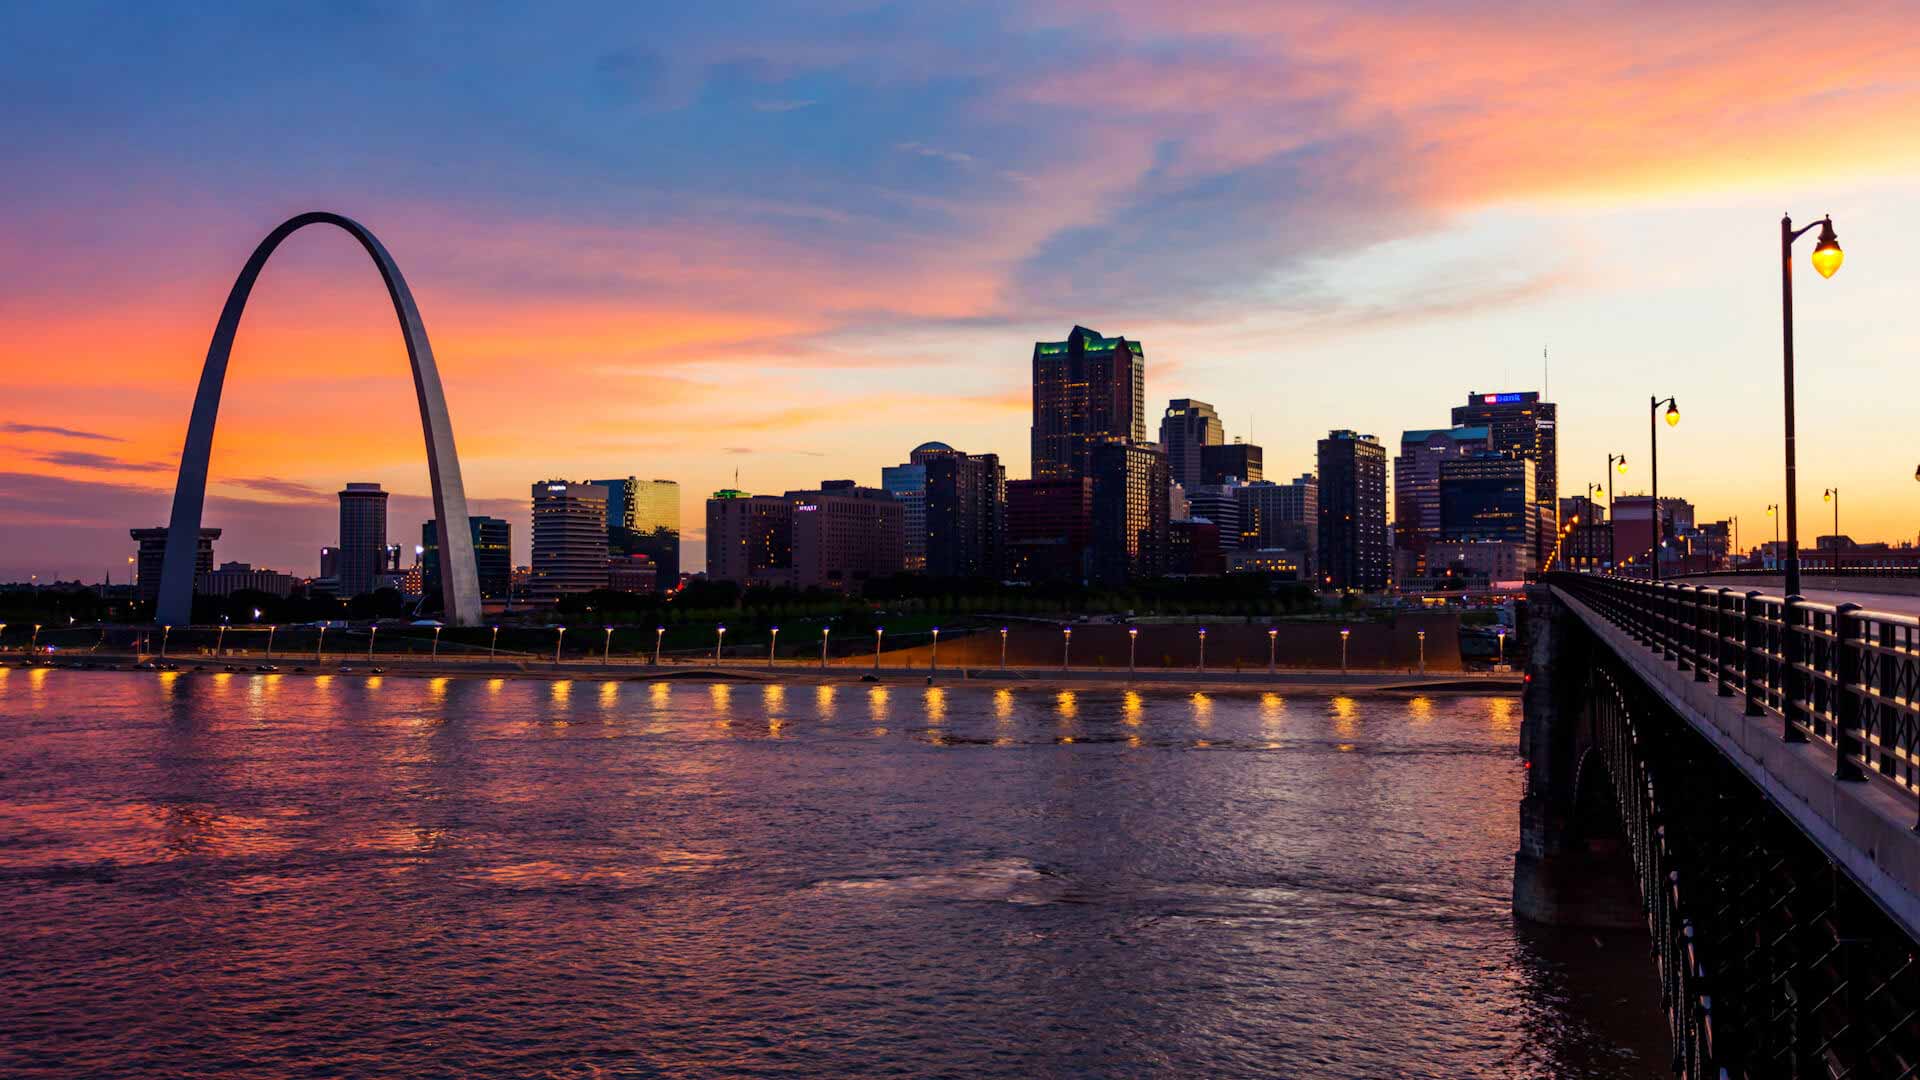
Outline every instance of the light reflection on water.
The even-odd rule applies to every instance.
[[[1657,1076],[1660,1049],[1608,1033],[1659,1028],[1655,1006],[1570,990],[1562,966],[1591,962],[1589,939],[1519,932],[1507,912],[1520,785],[1512,698],[1316,698],[1297,695],[997,688],[599,683],[593,695],[539,680],[215,678],[0,670],[0,985],[35,1009],[15,1016],[0,1075],[548,1075],[1389,1076]],[[1645,944],[1605,952],[1644,968]]]

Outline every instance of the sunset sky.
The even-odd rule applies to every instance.
[[[473,509],[513,519],[522,562],[530,482],[633,474],[681,481],[691,569],[702,565],[703,498],[722,485],[772,493],[843,476],[869,483],[926,439],[1003,456],[1010,478],[1027,476],[1031,344],[1082,324],[1145,342],[1150,430],[1171,396],[1213,401],[1232,435],[1263,444],[1270,478],[1310,470],[1315,439],[1336,426],[1379,434],[1443,425],[1469,391],[1540,389],[1544,346],[1561,419],[1560,490],[1577,495],[1617,450],[1633,462],[1619,493],[1645,489],[1648,396],[1677,395],[1685,422],[1661,433],[1661,491],[1692,498],[1704,519],[1739,515],[1744,543],[1772,538],[1763,507],[1782,498],[1778,218],[1834,216],[1847,263],[1826,282],[1796,253],[1803,540],[1831,529],[1822,488],[1842,488],[1842,530],[1859,539],[1911,540],[1920,526],[1914,410],[1920,398],[1920,33],[1911,4],[1621,4],[1122,2],[899,4],[819,2],[560,5],[565,14],[495,18],[484,5],[346,4],[301,14],[252,4],[191,18],[163,5],[8,4],[0,22],[0,579],[124,576],[129,527],[164,524],[193,391],[221,303],[252,246],[286,216],[326,208],[359,219],[384,240],[410,281],[438,356]],[[403,347],[376,272],[344,233],[310,230],[288,242],[260,280],[237,342],[216,439],[207,523],[227,530],[217,555],[310,575],[336,531],[334,492],[351,479],[393,489],[391,539],[411,544],[429,511],[425,456]]]

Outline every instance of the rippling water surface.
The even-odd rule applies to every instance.
[[[1521,772],[1514,752],[1520,705],[1510,697],[1334,698],[906,686],[503,682],[283,675],[168,675],[0,670],[0,1076],[946,1076],[1639,1077],[1665,1074],[1643,943],[1521,930],[1508,908]]]

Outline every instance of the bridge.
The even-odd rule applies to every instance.
[[[1514,881],[1515,913],[1537,921],[1592,927],[1646,927],[1671,1032],[1674,1071],[1688,1078],[1818,1077],[1857,1080],[1920,1076],[1920,659],[1920,617],[1871,609],[1840,595],[1833,604],[1714,582],[1658,582],[1561,572],[1528,587],[1529,654],[1521,750],[1528,768]]]

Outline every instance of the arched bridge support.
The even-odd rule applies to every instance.
[[[481,620],[481,603],[465,493],[443,391],[423,321],[406,282],[390,254],[370,231],[350,218],[318,210],[296,216],[278,226],[257,246],[233,285],[210,344],[189,423],[173,501],[156,610],[156,623],[183,626],[190,623],[198,543],[216,418],[232,345],[250,292],[268,259],[287,237],[308,225],[332,225],[345,231],[362,245],[379,271],[395,309],[409,357],[424,434],[438,535],[441,585],[446,620],[453,625],[478,625]]]

